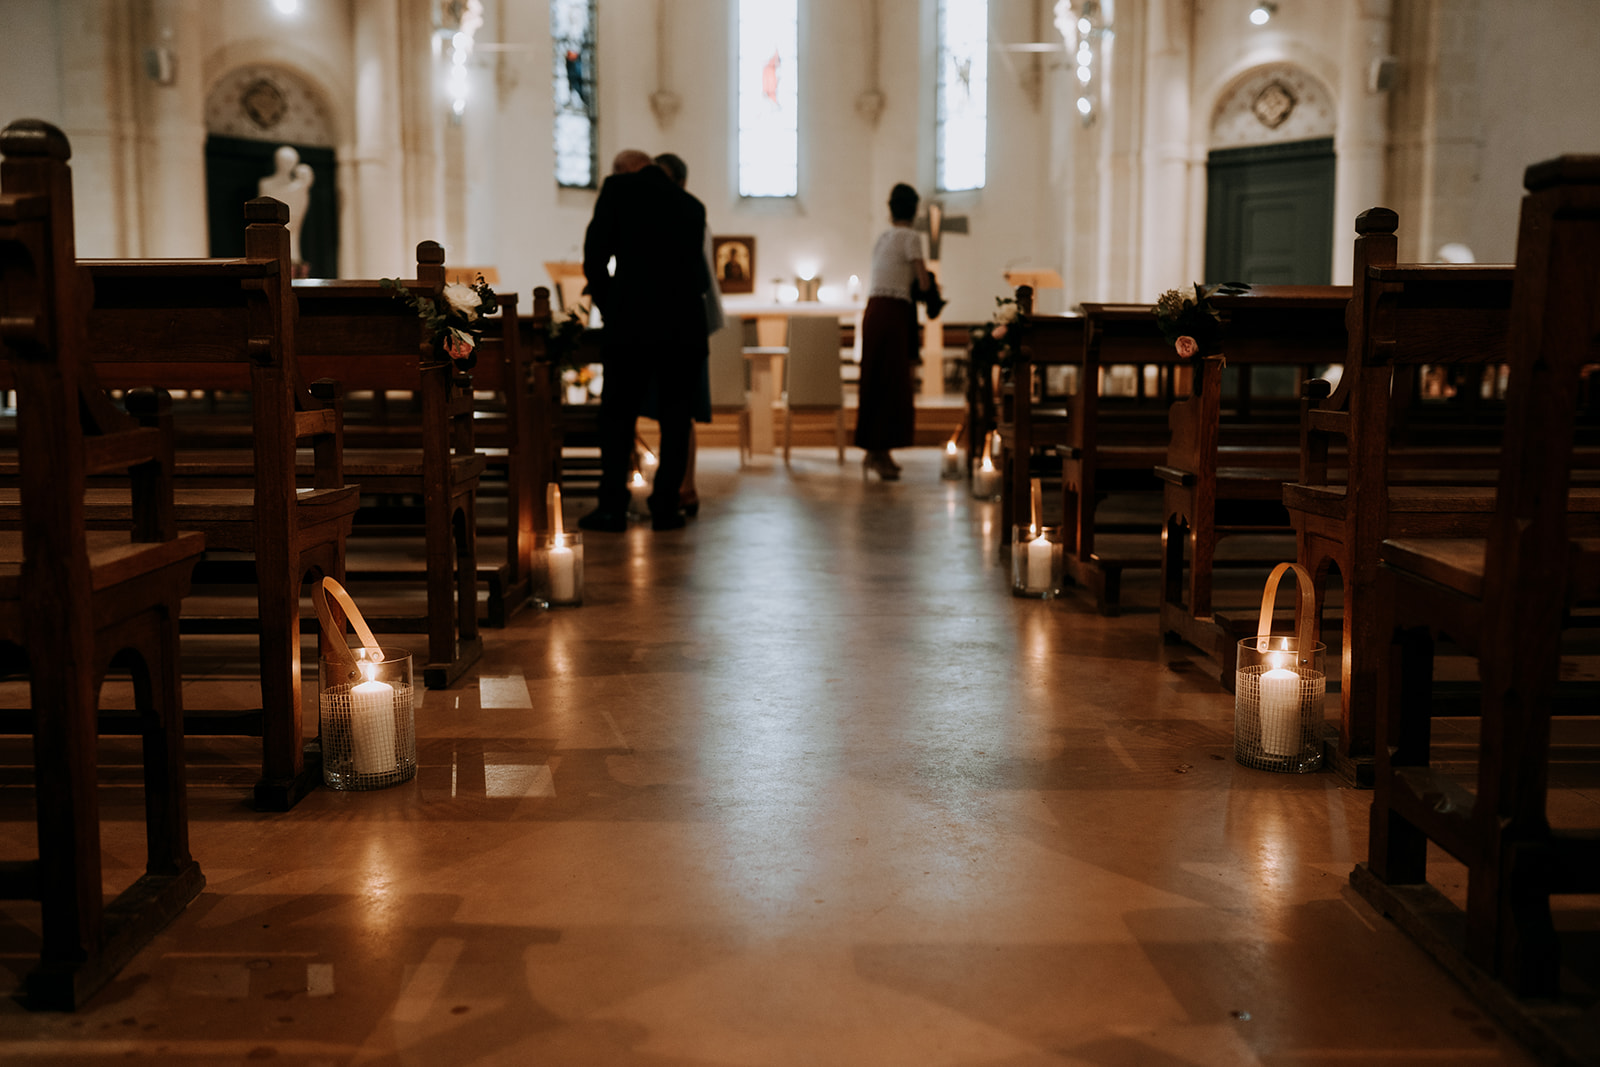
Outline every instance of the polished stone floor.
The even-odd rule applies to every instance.
[[[490,631],[480,668],[450,691],[429,692],[417,713],[420,771],[413,782],[378,793],[316,792],[289,814],[255,814],[245,803],[257,753],[243,740],[192,739],[192,846],[209,879],[205,893],[81,1013],[37,1016],[0,1002],[0,1060],[8,1064],[119,1063],[814,1065],[1433,1065],[1533,1063],[1431,960],[1345,888],[1364,847],[1367,797],[1326,774],[1286,776],[1248,770],[1232,761],[1232,701],[1181,648],[1163,647],[1135,582],[1125,616],[1103,620],[1078,600],[1014,600],[997,559],[997,512],[938,479],[934,450],[907,451],[904,481],[868,484],[821,448],[741,472],[731,449],[702,455],[702,515],[681,532],[587,536],[585,605],[520,616],[507,631]],[[108,883],[127,882],[141,860],[131,751],[107,743]],[[0,844],[14,855],[29,843],[23,749],[8,741],[0,790]],[[0,912],[0,984],[14,989],[36,948],[37,909],[12,904]]]

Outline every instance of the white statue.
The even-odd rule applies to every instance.
[[[275,172],[259,180],[258,189],[259,196],[274,198],[284,203],[289,209],[290,256],[292,263],[299,264],[303,261],[300,252],[300,233],[309,200],[309,192],[314,180],[314,174],[309,164],[302,163],[296,149],[285,144],[275,151]]]

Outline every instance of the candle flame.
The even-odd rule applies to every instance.
[[[640,471],[634,470],[632,477],[631,485],[636,488],[640,487],[644,487],[646,483]]]
[[[376,674],[376,663],[367,661],[360,664],[363,675],[366,682],[371,682],[375,680]]]
[[[952,439],[946,443],[946,454],[953,457],[957,454],[957,447],[956,442]]]
[[[995,469],[989,456],[985,454],[980,465],[982,470],[991,471]]]

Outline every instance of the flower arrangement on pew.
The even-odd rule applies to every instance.
[[[974,327],[970,333],[969,360],[972,375],[985,376],[994,365],[1008,370],[1017,359],[1026,333],[1026,325],[1015,297],[996,297],[997,307],[991,322]]]
[[[1237,294],[1249,291],[1249,285],[1233,282],[1209,286],[1194,283],[1192,295],[1182,290],[1168,290],[1161,295],[1154,308],[1154,316],[1158,327],[1167,341],[1172,344],[1180,357],[1186,358],[1215,353],[1219,350],[1221,315],[1210,302],[1211,296]]]
[[[426,338],[441,357],[448,358],[460,369],[470,369],[476,364],[476,347],[482,336],[483,318],[499,309],[495,293],[481,274],[473,285],[452,283],[445,286],[440,297],[414,294],[398,279],[382,278],[379,285],[412,308],[422,323]]]

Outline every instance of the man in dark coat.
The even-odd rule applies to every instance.
[[[649,502],[654,529],[674,529],[684,525],[678,494],[686,471],[693,387],[698,380],[698,365],[708,357],[703,294],[711,283],[702,248],[706,217],[703,205],[679,186],[642,151],[626,150],[615,157],[613,174],[604,181],[584,241],[584,270],[591,298],[603,317],[602,357],[605,369],[600,416],[602,467],[598,507],[579,521],[586,530],[625,531],[636,422],[644,392],[655,378],[661,432],[660,461]],[[606,268],[615,256],[614,275]]]

